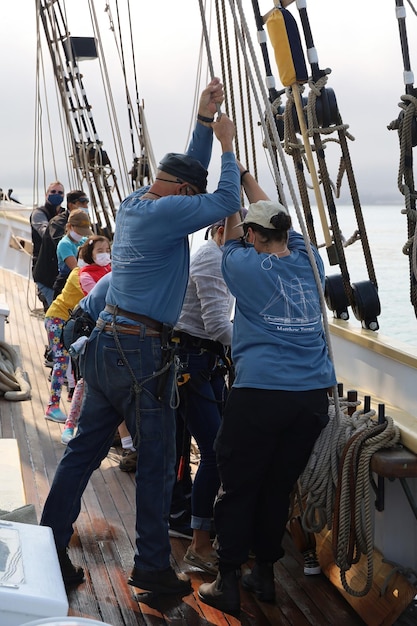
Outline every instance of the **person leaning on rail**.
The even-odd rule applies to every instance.
[[[235,378],[227,401],[215,446],[221,483],[214,509],[215,524],[218,540],[219,572],[214,582],[201,585],[198,593],[202,601],[224,612],[237,613],[240,608],[239,579],[241,564],[246,562],[251,548],[256,556],[255,564],[250,574],[243,576],[241,584],[263,601],[272,602],[276,599],[273,564],[284,555],[281,543],[286,527],[291,493],[299,476],[306,466],[317,437],[328,422],[328,391],[336,382],[334,368],[328,353],[322,321],[320,293],[303,237],[292,229],[288,209],[278,202],[270,201],[252,176],[242,168],[243,186],[251,204],[243,222],[238,214],[227,218],[222,270],[226,283],[236,300],[232,342],[232,358],[235,369]],[[324,283],[324,266],[316,249],[312,250],[322,287]]]
[[[168,529],[169,510],[175,476],[175,414],[173,398],[174,376],[174,344],[170,341],[173,327],[178,320],[187,286],[189,266],[189,235],[238,210],[240,206],[240,176],[233,148],[235,125],[224,113],[213,123],[214,115],[224,96],[222,83],[215,77],[201,94],[197,122],[186,154],[169,153],[161,160],[154,183],[134,192],[122,202],[117,213],[112,251],[112,272],[104,308],[87,344],[83,364],[86,390],[79,420],[77,436],[69,442],[56,473],[42,513],[41,524],[52,527],[63,577],[66,584],[83,581],[83,569],[71,563],[67,550],[80,509],[82,495],[91,475],[108,453],[117,427],[124,418],[139,454],[136,472],[136,546],[133,569],[127,583],[144,590],[164,594],[186,594],[192,591],[188,577],[176,574],[170,563],[171,550]],[[215,193],[206,193],[207,169],[211,154],[213,131],[222,149],[220,179]]]

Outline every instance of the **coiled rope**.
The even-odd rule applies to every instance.
[[[0,341],[0,396],[3,396],[6,400],[13,401],[21,401],[31,398],[31,387],[24,375],[24,373],[19,363],[19,359],[17,353],[11,346],[4,342]]]
[[[334,401],[330,406],[329,415],[330,421],[317,440],[308,464],[299,481],[302,496],[307,496],[302,521],[303,528],[308,532],[320,532],[326,525],[330,531],[333,527],[332,537],[335,561],[340,570],[341,582],[346,592],[358,598],[367,594],[372,586],[374,538],[372,518],[372,507],[370,473],[371,456],[379,449],[392,447],[397,444],[400,438],[400,432],[390,416],[386,416],[384,423],[380,424],[373,419],[375,415],[375,410],[356,410],[352,415],[348,414],[349,408],[360,403],[341,398],[339,402],[340,413]],[[367,574],[365,586],[359,590],[353,589],[347,582],[346,575],[353,564],[358,562],[362,554],[367,556]]]
[[[410,300],[414,308],[417,316],[417,262],[416,258],[417,254],[415,242],[416,242],[417,219],[416,218],[416,206],[417,190],[416,192],[412,164],[412,140],[413,132],[412,130],[413,122],[417,117],[417,98],[409,94],[401,96],[401,102],[398,106],[403,110],[403,114],[388,126],[388,130],[398,130],[400,147],[400,157],[398,173],[398,189],[404,197],[405,208],[400,212],[406,215],[407,219],[407,224],[408,238],[403,247],[403,253],[409,257],[410,279]]]

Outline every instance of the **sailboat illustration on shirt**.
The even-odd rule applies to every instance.
[[[276,288],[269,301],[260,313],[267,323],[277,326],[279,330],[294,331],[298,332],[303,331],[312,331],[317,329],[317,325],[321,319],[321,313],[320,304],[315,293],[309,287],[305,288],[303,285],[304,281],[298,278],[293,278],[289,281],[284,281],[278,274],[277,279]]]

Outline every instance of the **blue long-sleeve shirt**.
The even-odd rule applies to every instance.
[[[186,291],[189,269],[189,248],[188,235],[238,211],[240,207],[240,175],[234,154],[226,151],[221,158],[221,173],[218,187],[214,193],[201,194],[193,196],[171,195],[154,200],[140,198],[150,187],[136,191],[123,201],[117,214],[114,240],[112,248],[112,272],[106,302],[130,312],[143,315],[174,326],[178,319]],[[197,123],[187,154],[197,159],[207,168],[211,155],[212,132],[210,128]],[[109,321],[112,315],[104,312],[100,316]]]
[[[226,242],[223,258],[222,272],[229,289],[236,299],[232,344],[232,359],[235,366],[236,374],[233,386],[294,391],[328,388],[336,384],[334,368],[329,357],[324,333],[319,295],[311,265],[302,235],[290,229],[288,245],[291,255],[279,258],[275,254],[258,253],[252,245],[243,246],[237,239]],[[321,279],[324,285],[324,274],[323,263],[317,251],[313,248]]]

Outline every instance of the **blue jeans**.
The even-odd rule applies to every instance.
[[[216,367],[217,357],[213,353],[197,348],[193,348],[186,350],[180,350],[181,374],[187,373],[191,376],[184,384],[179,387],[180,397],[179,412],[187,428],[196,441],[200,452],[200,463],[194,479],[192,490],[191,505],[192,512],[191,527],[195,529],[210,530],[213,516],[213,505],[220,484],[216,462],[216,455],[214,449],[214,443],[221,421],[222,407],[225,400],[226,388],[224,377]]]
[[[54,292],[53,288],[51,288],[37,281],[36,286],[37,284],[38,293],[42,295],[43,296],[48,307],[52,304],[54,297]],[[45,311],[46,313],[46,308]]]
[[[86,389],[79,419],[77,435],[69,444],[57,469],[42,515],[41,524],[52,527],[56,545],[58,549],[68,546],[81,506],[81,498],[91,475],[108,453],[117,427],[124,418],[139,453],[136,475],[136,547],[134,561],[137,568],[148,570],[160,570],[169,567],[171,550],[168,532],[168,519],[174,481],[175,451],[175,411],[169,406],[173,380],[173,367],[169,373],[163,401],[157,399],[157,386],[160,379],[153,374],[161,368],[162,360],[161,340],[157,337],[119,334],[122,353],[118,350],[113,334],[95,330],[92,334],[83,359],[83,367]]]

